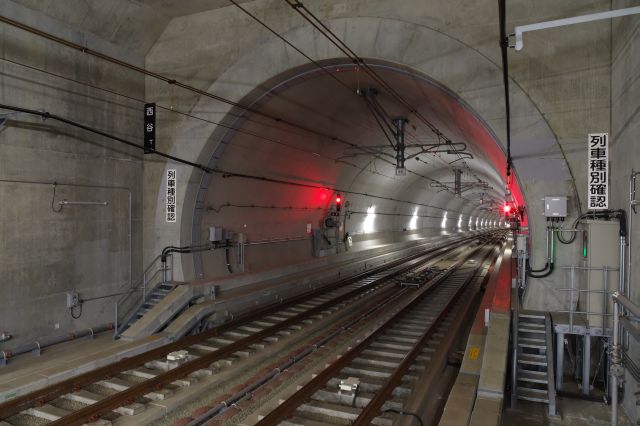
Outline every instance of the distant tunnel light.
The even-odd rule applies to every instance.
[[[459,230],[462,229],[462,214],[460,214],[459,217],[458,224],[457,222],[457,227]]]
[[[480,222],[480,218],[478,217],[477,216],[475,223],[475,229],[478,229],[479,223]]]
[[[445,212],[443,218],[441,225],[442,230],[443,229],[446,229],[447,225],[447,216],[448,212]]]
[[[471,216],[469,218],[468,227],[469,231],[472,227],[473,225],[473,219]]]
[[[418,221],[418,212],[419,208],[417,207],[416,207],[410,220],[408,228],[411,230],[413,230],[417,229]]]
[[[371,206],[367,208],[367,214],[364,221],[363,225],[363,229],[364,233],[370,233],[374,231],[375,213],[375,206]]]

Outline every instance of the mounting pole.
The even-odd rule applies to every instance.
[[[405,159],[405,143],[404,139],[405,135],[405,126],[409,119],[403,118],[395,118],[391,121],[395,127],[396,153],[396,176],[406,176]]]
[[[454,195],[459,196],[463,195],[462,194],[462,185],[461,178],[463,171],[460,169],[455,168],[457,169],[454,169]]]

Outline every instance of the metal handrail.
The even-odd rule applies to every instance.
[[[624,371],[624,360],[626,353],[624,345],[620,344],[621,327],[621,322],[630,315],[640,318],[640,306],[636,305],[628,298],[624,295],[618,292],[614,292],[611,297],[613,301],[614,308],[613,343],[611,350],[611,361],[612,363],[610,371],[611,381],[611,393],[612,397],[611,402],[611,426],[617,426],[618,382],[623,379]],[[638,337],[633,334],[628,333],[634,337]]]
[[[166,282],[166,272],[169,267],[166,262],[160,262],[160,268],[154,271],[150,277],[148,275],[161,259],[163,255],[157,255],[150,263],[144,271],[140,279],[136,281],[136,285],[129,289],[115,304],[114,336],[113,338],[117,339],[141,307],[147,302],[151,295],[162,283]],[[131,299],[134,294],[141,294],[139,302],[132,305],[120,319],[120,307]],[[171,258],[171,263],[173,263],[173,256],[169,255]],[[157,277],[162,278],[154,283]]]
[[[554,356],[553,345],[554,341],[552,327],[552,321],[549,311],[545,315],[545,327],[546,345],[547,349],[546,352],[547,363],[548,397],[548,411],[549,415],[553,416],[557,414],[555,381],[554,366]],[[558,348],[558,350],[562,350],[562,348]],[[558,374],[562,374],[562,372],[558,372]]]
[[[516,303],[513,308],[512,327],[512,339],[513,345],[512,349],[511,394],[511,408],[515,409],[517,405],[517,370],[518,366],[517,362],[518,356],[518,339],[519,317],[519,309],[520,305],[519,294],[519,287],[517,281],[514,289],[512,287],[512,303]]]
[[[559,269],[567,269],[571,271],[570,287],[557,288],[556,291],[570,292],[569,310],[559,310],[553,311],[559,313],[565,313],[569,314],[569,323],[570,331],[573,332],[574,328],[574,315],[581,314],[598,316],[602,316],[602,329],[604,333],[607,328],[607,318],[614,315],[608,311],[608,295],[614,294],[614,290],[609,290],[609,281],[608,277],[610,272],[619,272],[621,268],[606,267],[589,267],[572,265],[566,266],[559,266]],[[603,271],[603,287],[601,290],[591,289],[584,289],[576,288],[575,269],[586,271]],[[574,294],[586,293],[587,297],[591,294],[598,294],[602,295],[603,303],[603,307],[602,312],[589,311],[587,307],[586,311],[579,310],[577,302],[575,308],[573,307],[574,303]]]

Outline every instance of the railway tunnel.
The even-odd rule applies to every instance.
[[[631,424],[638,420],[637,293],[634,230],[638,154],[636,82],[637,6],[602,2],[531,5],[509,1],[450,4],[439,2],[162,1],[56,2],[6,0],[1,16],[0,182],[4,276],[0,322],[0,424],[506,424],[551,422],[561,424]]]

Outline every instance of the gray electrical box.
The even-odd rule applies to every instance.
[[[565,218],[567,215],[567,196],[544,196],[544,211],[545,217],[550,218]]]
[[[209,241],[212,242],[218,242],[223,241],[224,237],[224,231],[222,227],[216,226],[212,226],[214,227],[209,227]]]
[[[79,306],[80,304],[80,298],[78,293],[74,290],[75,291],[67,292],[66,295],[66,307],[69,308],[74,308]]]

